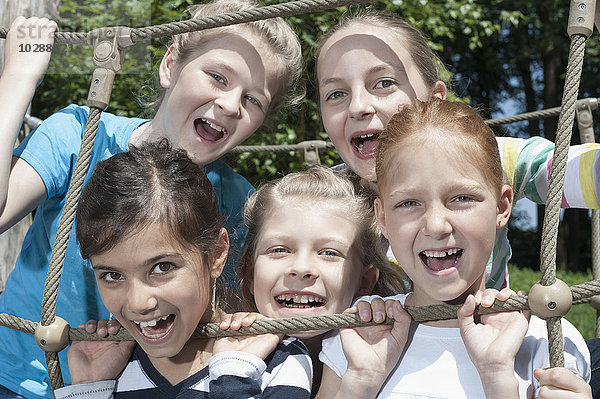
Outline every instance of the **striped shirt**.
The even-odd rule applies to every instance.
[[[285,338],[264,361],[258,357],[245,352],[223,352],[212,356],[208,366],[175,385],[171,385],[154,367],[141,347],[136,347],[123,373],[115,380],[73,385],[59,389],[54,392],[57,399],[69,399],[80,398],[93,399],[118,398],[144,399],[149,398],[216,398],[223,399],[246,398],[271,398],[275,399],[300,398],[309,398],[312,379],[312,364],[307,349],[301,341],[295,338]]]

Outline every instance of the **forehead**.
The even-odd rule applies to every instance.
[[[304,197],[301,198],[286,198],[281,202],[274,205],[270,213],[264,221],[263,228],[268,227],[272,227],[278,229],[288,229],[293,232],[310,231],[314,237],[324,234],[329,234],[334,233],[347,236],[353,239],[357,231],[356,226],[356,218],[348,213],[346,208],[336,200],[330,199],[320,199]]]
[[[222,34],[210,34],[201,46],[196,49],[189,58],[188,62],[195,61],[229,66],[235,73],[242,75],[247,72],[249,78],[261,89],[267,89],[272,93],[276,92],[279,86],[279,76],[283,73],[284,67],[272,50],[271,46],[257,33],[247,26],[231,31],[226,31]]]
[[[409,44],[403,35],[395,30],[388,28],[358,23],[353,23],[348,26],[336,32],[326,40],[321,49],[319,56],[319,61],[335,59],[340,58],[346,55],[360,52],[369,54],[376,59],[390,64],[394,66],[401,66],[406,67],[405,63],[412,63],[412,58],[408,50]]]

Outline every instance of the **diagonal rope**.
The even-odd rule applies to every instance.
[[[373,0],[296,0],[290,2],[258,7],[252,9],[199,18],[140,28],[131,28],[131,38],[134,43],[139,41],[185,33],[200,30],[226,26],[276,17],[286,17],[356,4],[371,2]],[[63,32],[55,32],[55,43],[88,44],[89,33]],[[0,38],[5,38],[8,31],[8,28],[0,28]]]
[[[99,108],[91,107],[83,136],[80,150],[66,197],[53,249],[47,276],[42,303],[42,313],[41,324],[45,326],[52,324],[55,318],[56,302],[57,293],[69,236],[73,223],[76,209],[83,183],[89,164],[90,157],[100,119],[101,112]],[[57,352],[46,352],[47,368],[53,390],[62,387],[63,383]]]

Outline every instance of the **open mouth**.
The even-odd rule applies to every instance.
[[[142,335],[148,338],[153,339],[158,339],[166,335],[170,332],[173,327],[175,318],[175,314],[171,314],[166,316],[152,320],[144,321],[132,321],[137,325],[138,329]]]
[[[319,296],[311,295],[294,295],[291,294],[287,295],[279,295],[274,298],[281,306],[291,308],[316,308],[324,306],[327,302],[325,298]]]
[[[351,143],[355,149],[358,153],[367,156],[374,156],[378,145],[378,138],[381,133],[370,133],[356,136],[351,139]]]
[[[422,251],[419,255],[423,262],[430,270],[438,272],[444,270],[452,268],[456,266],[463,253],[463,250],[458,248],[453,248],[448,250],[440,251],[434,251],[430,250]]]
[[[225,128],[205,119],[201,118],[194,119],[194,127],[196,132],[203,140],[212,142],[216,142],[221,140],[228,134]]]

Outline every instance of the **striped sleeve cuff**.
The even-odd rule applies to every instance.
[[[259,357],[249,353],[236,351],[225,351],[212,356],[209,361],[209,372],[211,379],[215,380],[224,375],[243,377],[249,378],[257,380],[261,378],[266,369],[266,363]]]
[[[54,393],[56,399],[74,399],[78,398],[95,399],[107,399],[112,398],[116,382],[115,380],[105,380],[96,382],[71,385],[55,390]]]

